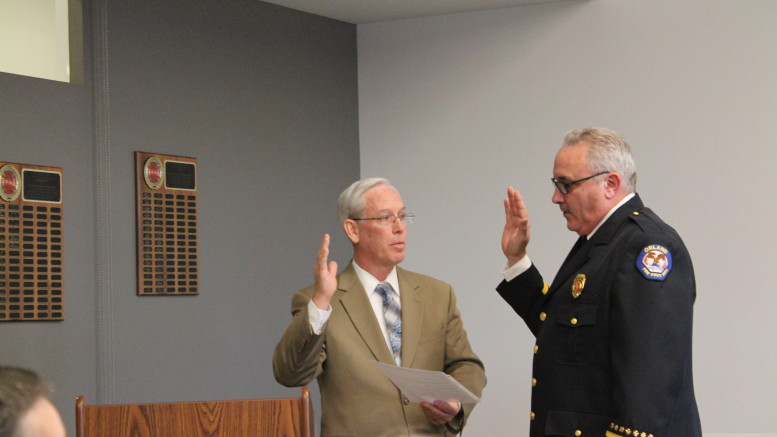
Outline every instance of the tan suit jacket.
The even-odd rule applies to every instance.
[[[315,335],[310,327],[307,306],[313,294],[312,286],[297,292],[292,299],[292,322],[276,347],[273,358],[274,375],[278,382],[289,387],[304,386],[317,378],[321,394],[321,437],[360,436],[365,437],[447,435],[447,427],[430,425],[418,404],[409,403],[402,394],[377,368],[371,361],[395,364],[368,298],[353,266],[349,265],[338,277],[338,288],[331,302],[332,313],[320,336]],[[483,364],[471,348],[456,303],[456,297],[450,285],[430,277],[397,268],[402,312],[402,367],[440,371],[451,375],[479,397],[486,382]],[[465,422],[474,404],[463,404]]]

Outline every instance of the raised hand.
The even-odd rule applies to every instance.
[[[525,206],[519,192],[512,187],[508,187],[507,196],[504,200],[505,216],[505,225],[502,237],[501,246],[510,266],[521,260],[526,254],[526,248],[530,239],[530,224]]]
[[[337,264],[334,260],[328,262],[330,235],[326,233],[321,242],[316,262],[314,268],[315,290],[312,298],[313,302],[319,309],[328,310],[331,299],[337,287]]]

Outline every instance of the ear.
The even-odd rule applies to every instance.
[[[607,199],[611,199],[619,193],[621,189],[621,177],[619,173],[615,172],[610,172],[605,180],[605,195]]]
[[[359,241],[359,230],[358,225],[356,221],[350,219],[346,219],[343,223],[343,228],[346,234],[350,240],[352,244],[357,244]]]

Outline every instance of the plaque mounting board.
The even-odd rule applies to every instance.
[[[54,167],[0,162],[0,321],[64,321],[63,237],[62,168]]]
[[[137,229],[137,295],[145,296],[199,295],[197,168],[197,158],[175,156],[141,152],[135,152]]]

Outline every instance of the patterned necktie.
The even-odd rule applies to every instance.
[[[375,291],[379,293],[382,298],[384,318],[388,333],[389,340],[395,362],[399,365],[400,361],[401,338],[402,326],[400,302],[394,298],[395,294],[398,297],[389,283],[385,282],[381,282],[376,287]]]

